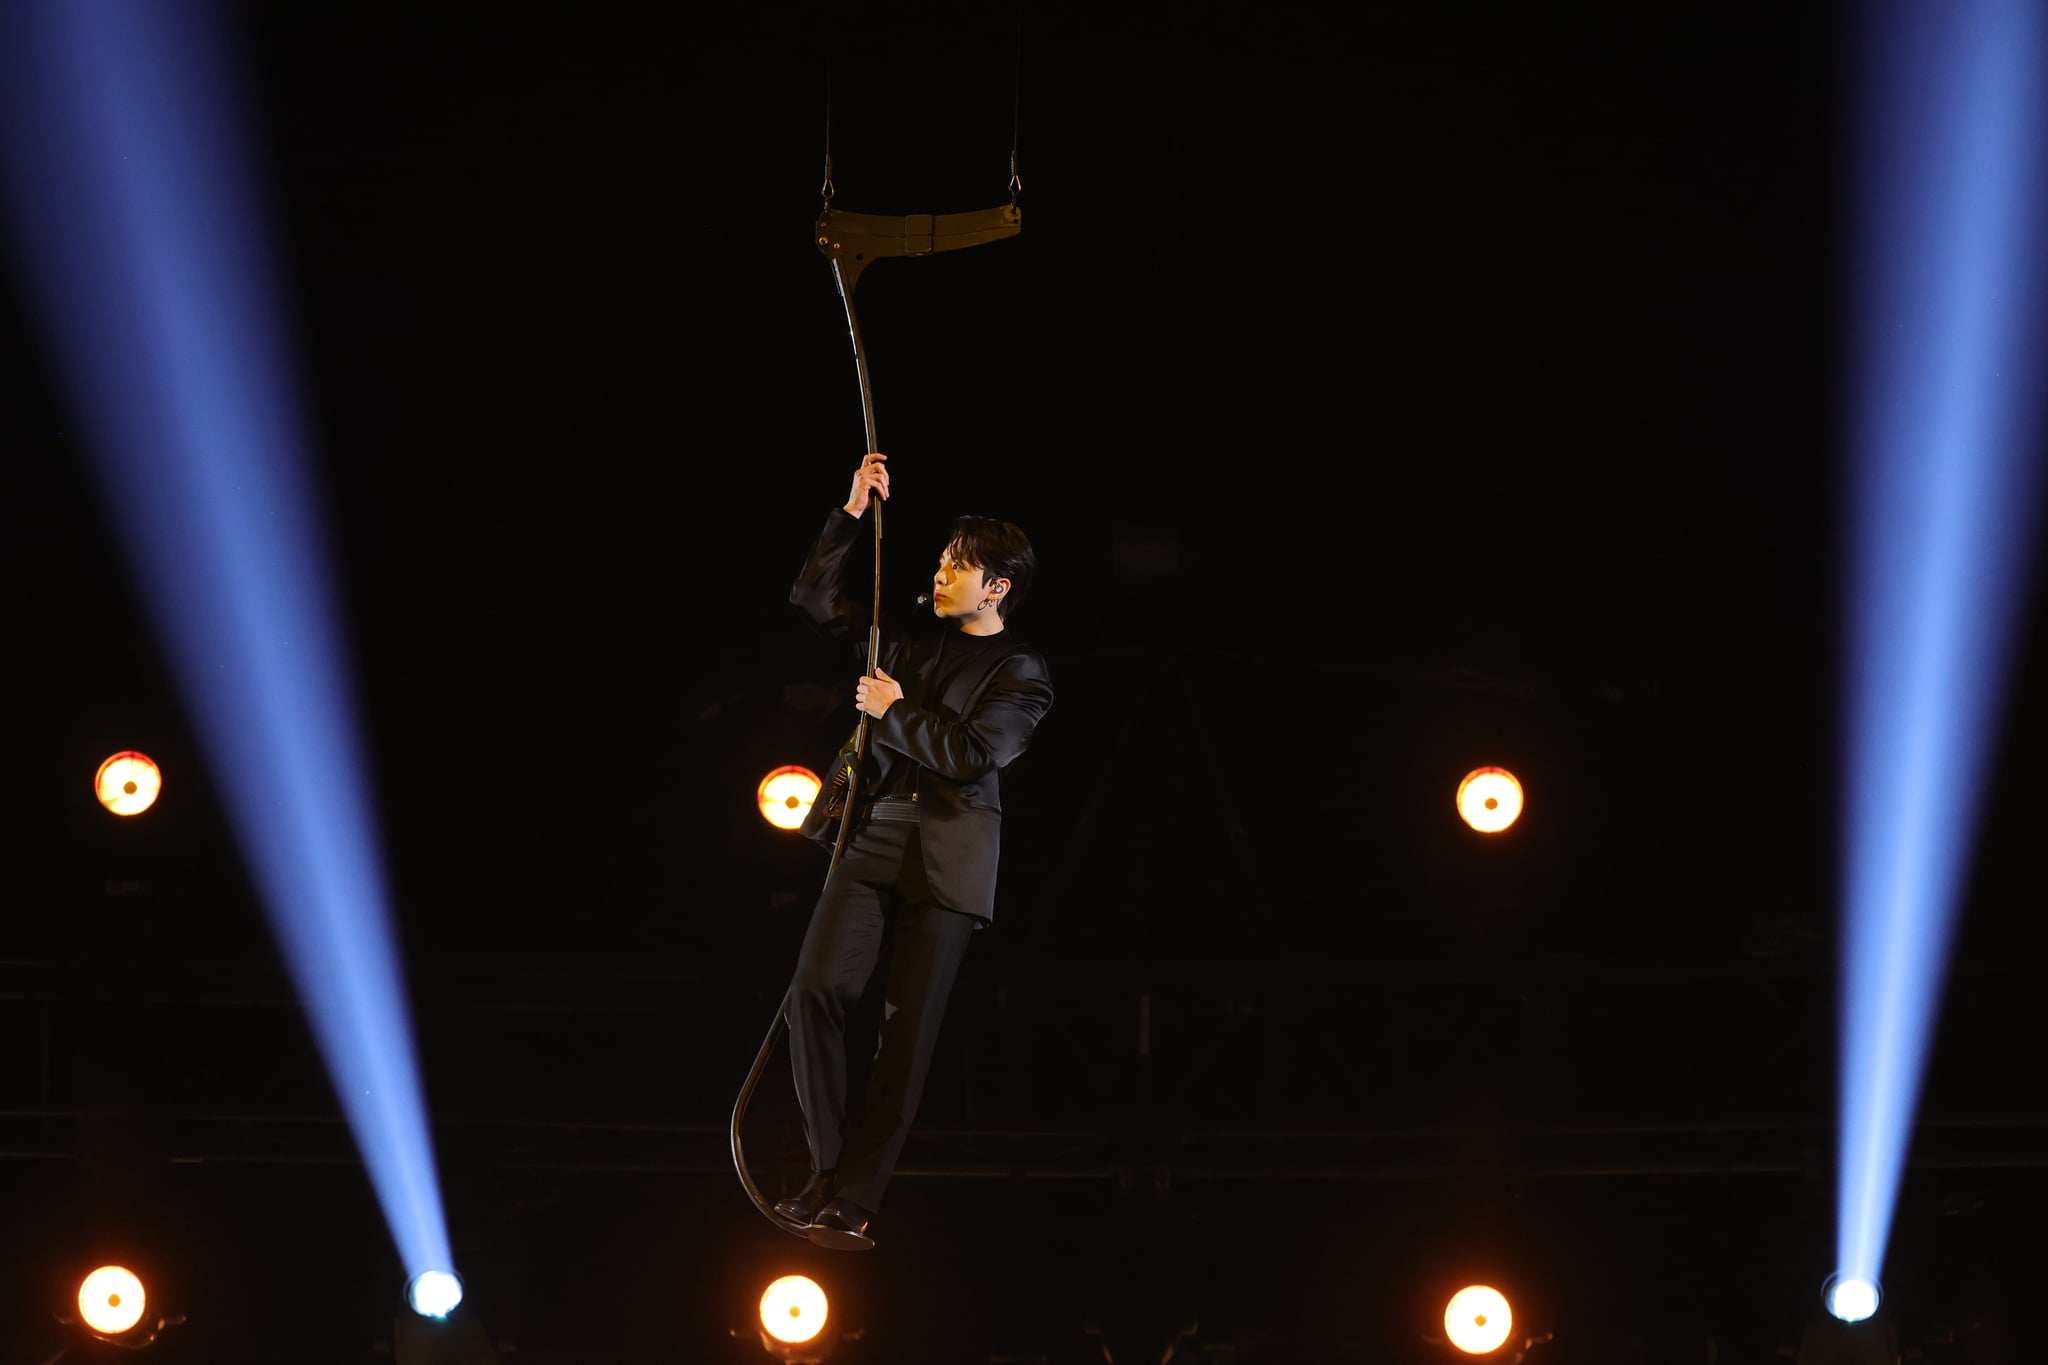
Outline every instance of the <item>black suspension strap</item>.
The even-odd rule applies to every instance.
[[[814,244],[827,260],[846,315],[860,391],[867,453],[879,449],[868,362],[853,298],[862,271],[879,259],[928,256],[1014,237],[1021,231],[1017,142],[1021,110],[1021,46],[1022,6],[1020,0],[1008,204],[984,210],[948,214],[874,215],[835,210],[830,133],[830,67],[826,79],[826,128],[821,210],[813,228]],[[735,1169],[749,1199],[776,1226],[803,1236],[806,1230],[780,1218],[752,1178],[745,1159],[742,1132],[746,1110],[787,1023],[786,995],[744,1082],[731,1117],[729,1135]],[[853,739],[844,792],[834,797],[842,803],[827,879],[841,861],[855,816],[862,764],[866,756],[870,717],[862,711]],[[866,660],[867,676],[873,677],[880,651],[883,519],[881,499],[870,498],[873,541],[873,586]]]

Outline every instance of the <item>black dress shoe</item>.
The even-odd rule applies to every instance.
[[[773,1208],[777,1217],[790,1225],[792,1230],[802,1236],[818,1215],[830,1195],[830,1185],[834,1171],[813,1172],[808,1183],[797,1193],[781,1200]]]
[[[865,1250],[874,1248],[874,1240],[866,1233],[873,1214],[858,1205],[842,1198],[834,1198],[822,1207],[812,1221],[808,1231],[809,1240],[816,1245],[837,1250]]]

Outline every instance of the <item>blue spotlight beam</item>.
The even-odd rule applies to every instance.
[[[231,819],[408,1273],[452,1268],[351,687],[275,271],[263,237],[223,12],[196,1],[30,0],[0,14],[0,77],[9,218],[26,295],[37,312],[135,579],[213,767]]]
[[[1859,25],[1852,214],[1850,467],[1846,476],[1844,745],[1847,810],[1841,856],[1838,1274],[1878,1280],[1921,1087],[2027,592],[2037,496],[2043,179],[2042,111],[2048,108],[2042,13],[2032,0],[1888,0],[1848,11]]]

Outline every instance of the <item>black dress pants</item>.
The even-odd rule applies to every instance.
[[[978,920],[938,904],[926,882],[916,823],[875,821],[855,829],[815,905],[787,997],[786,1013],[794,1080],[815,1171],[837,1170],[831,1191],[871,1213],[876,1212],[915,1115],[946,1005]]]

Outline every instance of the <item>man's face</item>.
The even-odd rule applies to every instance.
[[[942,551],[933,578],[932,607],[935,615],[944,618],[975,614],[978,604],[991,595],[981,567],[966,565],[961,547],[955,542]]]

